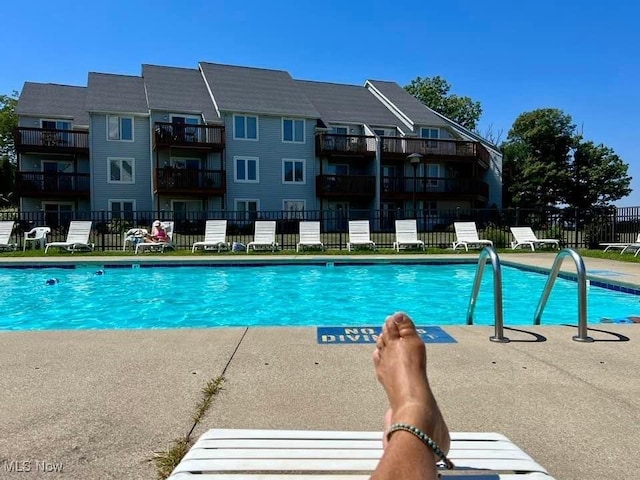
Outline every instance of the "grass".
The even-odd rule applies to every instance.
[[[187,434],[174,440],[171,445],[167,450],[159,452],[155,452],[152,461],[155,463],[157,476],[158,480],[164,480],[168,477],[191,447],[193,443],[192,434],[195,429],[205,416],[211,405],[215,396],[219,393],[224,383],[224,377],[221,376],[214,379],[209,380],[202,390],[202,397],[195,407],[192,416],[193,423]]]

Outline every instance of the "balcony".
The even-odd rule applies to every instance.
[[[375,194],[375,177],[362,175],[318,175],[316,178],[316,195],[320,197],[340,197],[363,198],[372,198]]]
[[[319,156],[349,156],[369,158],[374,158],[376,154],[376,140],[374,136],[355,135],[323,134],[316,135],[316,154]]]
[[[489,187],[487,183],[477,178],[453,178],[431,177],[417,177],[414,184],[414,177],[381,177],[381,199],[389,201],[394,200],[412,200],[415,192],[415,199],[421,200],[468,199],[482,201],[487,201],[489,196]]]
[[[477,161],[479,165],[485,169],[489,169],[490,159],[490,155],[487,149],[479,142],[456,140],[429,139],[400,137],[382,137],[382,156],[383,160],[406,160],[407,156],[413,153],[421,153],[426,159],[435,158],[450,160],[468,160]]]
[[[176,147],[215,151],[220,151],[224,149],[225,143],[225,130],[223,126],[180,124],[157,122],[154,125],[154,149],[161,148],[171,148]]]
[[[28,153],[26,152],[41,153],[72,154],[89,154],[89,137],[87,131],[50,129],[23,127],[16,127],[13,132],[14,136],[14,144],[17,153]]]
[[[27,172],[21,171],[16,173],[16,191],[19,196],[42,197],[63,197],[67,198],[88,197],[90,192],[90,174],[83,173]]]
[[[226,191],[226,175],[224,170],[206,170],[186,169],[169,167],[155,169],[155,192],[159,194],[180,194],[196,196],[208,196],[223,195]]]

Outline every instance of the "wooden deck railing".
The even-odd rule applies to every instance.
[[[341,196],[364,197],[371,197],[375,195],[375,177],[364,175],[318,175],[316,178],[316,194],[319,196]]]
[[[358,135],[351,135],[329,134],[324,133],[316,136],[316,152],[318,155],[337,154],[363,155],[366,156],[375,156],[376,152],[376,140],[374,136]]]
[[[224,148],[225,142],[225,130],[224,126],[199,125],[167,123],[163,122],[155,122],[154,127],[154,147],[180,147],[201,148],[220,149]]]
[[[28,172],[22,171],[16,173],[16,190],[19,195],[54,195],[58,194],[77,195],[84,195],[90,193],[90,174],[83,173]]]
[[[487,169],[490,163],[490,155],[487,149],[479,142],[456,140],[412,138],[402,137],[381,137],[383,159],[386,155],[407,156],[413,153],[419,153],[425,156],[443,156],[472,158],[480,160]]]
[[[226,175],[224,170],[202,170],[166,167],[155,169],[155,188],[158,193],[180,193],[187,194],[191,193],[200,194],[224,194],[226,190]]]
[[[16,127],[14,130],[14,144],[17,152],[33,151],[44,152],[67,152],[88,153],[89,149],[89,140],[87,131],[73,130],[49,129],[26,127]]]

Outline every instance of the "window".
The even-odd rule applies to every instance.
[[[425,138],[432,139],[436,140],[440,138],[439,135],[439,129],[435,128],[421,128],[421,132],[420,134],[421,138]],[[434,141],[428,141],[427,144],[427,148],[431,149],[438,148],[440,142]]]
[[[283,167],[283,183],[285,184],[289,183],[302,184],[306,184],[305,175],[305,166],[306,162],[305,160],[287,159],[283,159],[282,163]]]
[[[175,168],[181,169],[200,170],[200,159],[196,158],[191,158],[171,157],[170,162],[171,160],[171,166]]]
[[[257,126],[258,120],[256,116],[234,115],[234,139],[258,140],[258,128]]]
[[[198,117],[178,115],[171,115],[171,120],[174,136],[181,141],[186,142],[198,142],[202,141],[201,136],[201,130],[195,125],[199,125],[200,122]]]
[[[107,159],[108,170],[107,175],[107,182],[112,183],[131,184],[135,183],[135,159],[131,158],[113,158],[111,157]]]
[[[108,140],[119,141],[133,141],[133,117],[124,117],[109,115],[107,119],[107,136]]]
[[[45,224],[53,228],[59,228],[57,227],[68,225],[73,218],[74,206],[73,202],[43,202],[42,207],[44,211],[45,220]]]
[[[187,220],[192,220],[196,219],[203,210],[202,200],[171,200],[171,209],[173,212],[174,220],[178,221]]]
[[[440,177],[440,168],[439,164],[426,164],[426,176],[428,177],[427,186],[430,187],[440,187],[440,180],[436,179]]]
[[[421,138],[438,139],[439,139],[439,129],[435,128],[421,128]]]
[[[284,118],[282,122],[283,136],[283,142],[304,143],[305,141],[305,135],[304,120],[298,119],[290,119]]]
[[[136,210],[136,200],[108,200],[109,210],[111,213],[111,219],[122,219],[132,221],[134,220],[134,213]]]
[[[256,157],[234,157],[234,168],[235,166],[234,179],[235,182],[253,183],[259,183],[259,159]]]
[[[373,129],[373,132],[378,136],[385,136],[385,130],[383,129]]]
[[[283,200],[283,219],[304,219],[305,204],[305,200]]]

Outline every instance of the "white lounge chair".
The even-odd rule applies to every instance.
[[[615,249],[621,249],[621,254],[628,250],[632,249],[637,251],[640,247],[640,232],[637,237],[635,242],[622,242],[604,243],[600,243],[600,246],[605,246],[604,252]]]
[[[230,244],[226,240],[227,220],[207,220],[205,228],[205,237],[203,241],[195,242],[192,247],[192,253],[196,252],[196,249],[201,248],[204,250],[208,250],[217,249],[218,253],[223,249],[229,250]]]
[[[417,228],[417,223],[415,219],[410,219],[406,220],[395,220],[395,229],[396,239],[392,246],[398,251],[403,247],[415,247],[425,249],[425,245],[423,241],[418,239]]]
[[[526,246],[530,246],[532,251],[535,251],[535,246],[543,246],[550,245],[559,250],[559,240],[557,239],[538,238],[530,227],[510,227],[514,240],[510,243],[513,250],[519,247]]]
[[[46,243],[45,250],[45,254],[47,253],[49,248],[54,247],[59,248],[63,248],[73,253],[79,251],[94,250],[94,244],[89,242],[89,238],[92,226],[92,221],[71,221],[67,235],[66,241],[54,242]]]
[[[14,225],[14,221],[0,221],[0,250],[16,250],[17,246],[15,243],[10,243],[10,239],[13,229]]]
[[[132,247],[134,249],[137,244],[143,241],[144,237],[148,234],[148,230],[144,228],[135,227],[126,231],[123,235],[123,251],[126,251],[127,247]]]
[[[158,251],[162,253],[167,249],[173,249],[174,221],[165,221],[160,223],[167,233],[168,241],[153,242],[143,241],[136,244],[135,254],[142,253],[146,250],[153,251]]]
[[[169,480],[229,478],[243,480],[263,478],[314,479],[345,479],[361,480],[368,479],[382,455],[382,432],[345,431],[273,430],[211,429],[202,434],[169,476]],[[448,456],[455,466],[452,475],[465,474],[464,478],[472,478],[476,475],[504,480],[553,480],[544,467],[506,437],[497,433],[451,432],[452,443]]]
[[[456,237],[456,241],[453,242],[453,249],[455,250],[459,247],[464,247],[467,252],[469,247],[482,248],[486,246],[493,246],[493,241],[485,239],[480,239],[475,222],[454,222],[454,226]]]
[[[375,252],[376,244],[370,239],[370,226],[368,220],[355,220],[353,221],[349,221],[348,225],[349,233],[349,239],[347,243],[348,251],[357,246],[366,246],[372,248]]]
[[[253,246],[254,251],[260,248],[267,249],[271,249],[271,251],[275,251],[279,246],[275,239],[276,233],[276,221],[256,221],[254,227],[254,240],[248,243],[246,248],[247,254]]]
[[[33,228],[29,231],[24,233],[23,251],[26,251],[27,244],[30,242],[33,242],[34,246],[37,244],[39,248],[45,248],[47,236],[51,232],[51,228],[45,226],[43,227],[37,227]]]
[[[305,246],[314,247],[318,247],[322,250],[324,250],[324,246],[320,234],[320,221],[301,221],[299,224],[299,241],[296,247],[297,252],[301,251]]]

